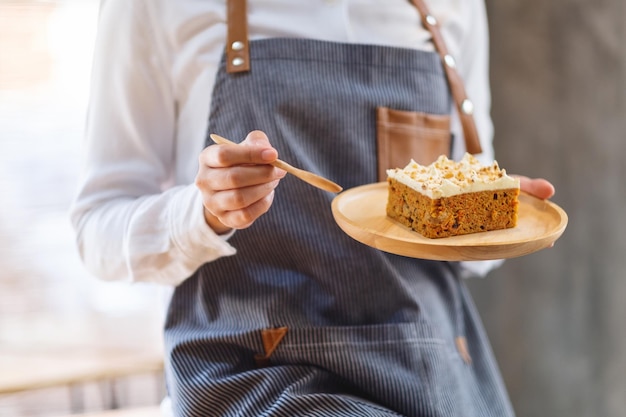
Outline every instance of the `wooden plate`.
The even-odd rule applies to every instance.
[[[386,216],[386,206],[388,194],[386,181],[353,188],[345,191],[335,197],[332,203],[332,211],[336,221],[343,231],[356,240],[369,246],[391,253],[416,258],[451,261],[503,259],[521,256],[535,252],[550,246],[561,236],[567,225],[568,218],[564,210],[552,202],[538,199],[522,192],[519,198],[518,225],[514,228],[436,239],[429,239]]]

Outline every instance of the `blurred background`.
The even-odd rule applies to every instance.
[[[99,4],[99,0],[60,0],[56,1],[0,0],[0,417],[48,416],[120,406],[157,404],[162,396],[160,306],[157,290],[148,286],[100,282],[86,273],[77,256],[67,211],[77,186],[91,61]]]
[[[626,9],[625,1],[533,0],[487,0],[491,34],[491,73],[497,161],[509,171],[548,178],[557,186],[554,201],[566,210],[569,216],[568,228],[554,248],[509,261],[486,279],[471,282],[472,289],[519,416],[596,416],[611,417],[626,416],[626,248],[626,222],[621,220],[626,210]]]
[[[487,0],[491,37],[491,71],[497,160],[511,172],[549,178],[558,190],[553,200],[569,213],[569,226],[554,248],[512,260],[486,278],[469,282],[519,417],[623,417],[626,413],[626,224],[622,216],[626,202],[626,6],[622,1],[540,0],[513,1]],[[149,286],[99,282],[84,271],[77,257],[67,214],[78,176],[92,50],[98,10],[98,0],[0,0],[0,417],[53,416],[112,407],[156,405],[162,394],[159,290]],[[45,386],[25,377],[36,372],[50,383]]]
[[[557,192],[552,200],[568,211],[569,226],[554,248],[509,261],[486,279],[470,283],[519,416],[599,416],[614,417],[626,415],[626,240],[626,222],[621,220],[626,208],[626,9],[625,1],[533,0],[518,1],[487,0],[491,37],[491,71],[496,153],[499,163],[511,172],[547,177],[555,184]]]

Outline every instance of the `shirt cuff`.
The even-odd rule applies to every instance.
[[[234,234],[234,230],[224,235],[217,235],[207,224],[204,217],[204,210],[200,191],[193,185],[189,185],[180,191],[179,198],[173,199],[169,215],[173,242],[187,259],[189,269],[194,271],[206,262],[210,262],[224,256],[230,256],[236,254],[236,249],[228,243],[228,239]]]
[[[476,261],[465,261],[459,262],[461,269],[460,273],[462,278],[481,278],[485,277],[488,273],[495,269],[499,267],[504,263],[504,259],[498,260]]]

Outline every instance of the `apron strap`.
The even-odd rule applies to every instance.
[[[460,117],[467,151],[472,154],[477,154],[482,152],[482,150],[477,130],[473,116],[473,104],[469,99],[465,91],[463,82],[456,69],[456,63],[453,57],[449,53],[435,17],[431,13],[423,0],[411,0],[421,15],[423,27],[431,33],[435,47],[442,60],[448,83]]]
[[[247,7],[246,0],[227,0],[227,27],[228,25],[226,50],[227,58],[227,72],[231,73],[250,71],[249,45],[248,37],[247,14]]]
[[[467,151],[472,154],[482,153],[481,145],[473,116],[473,104],[468,98],[461,78],[456,70],[456,63],[453,57],[449,53],[435,17],[430,12],[423,0],[411,0],[412,4],[416,7],[421,15],[423,25],[432,35],[434,46],[441,58],[448,83],[460,117]],[[250,71],[249,46],[247,20],[247,0],[227,0],[227,22],[228,26],[227,39],[227,72],[232,73]]]

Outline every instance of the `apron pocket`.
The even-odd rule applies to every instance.
[[[386,169],[401,168],[407,165],[411,159],[423,165],[427,165],[433,162],[441,155],[449,156],[451,148],[450,116],[430,114],[419,112],[397,110],[386,107],[378,107],[376,111],[376,124],[378,181],[385,181],[387,177]]]
[[[465,396],[459,382],[459,373],[464,365],[450,346],[427,322],[421,322],[364,326],[297,328],[290,328],[271,356],[272,367],[311,366],[328,375],[329,380],[340,380],[365,400],[374,402],[404,415],[417,415],[426,410],[430,410],[432,416],[454,416],[459,410]]]

